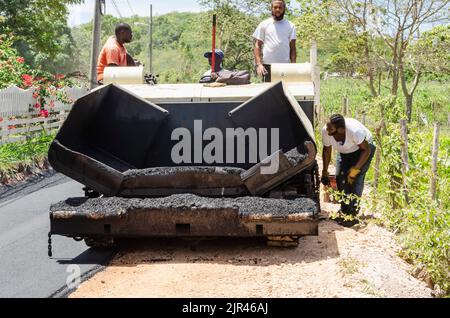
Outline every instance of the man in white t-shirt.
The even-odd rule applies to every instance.
[[[331,160],[332,148],[336,149],[338,153],[336,164],[336,173],[338,190],[343,191],[347,195],[355,195],[358,199],[350,197],[350,201],[347,205],[344,201],[341,204],[341,213],[355,216],[359,211],[359,199],[362,195],[364,187],[364,180],[376,149],[374,145],[371,132],[361,123],[355,119],[349,118],[345,118],[341,115],[336,114],[332,116],[327,124],[322,130],[323,152],[323,169],[321,182],[325,185],[330,185],[328,169]]]
[[[284,18],[286,10],[286,5],[284,0],[273,0],[271,4],[272,17],[260,23],[253,35],[255,42],[254,54],[257,74],[263,77],[266,82],[270,82],[270,64],[275,63],[296,63],[297,56],[296,49],[296,29],[293,23]]]

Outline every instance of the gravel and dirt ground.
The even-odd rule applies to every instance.
[[[427,287],[425,283],[411,276],[412,267],[397,256],[398,246],[395,242],[391,233],[375,224],[345,228],[327,218],[329,213],[338,209],[337,205],[327,203],[322,205],[321,221],[318,236],[302,237],[298,248],[290,249],[267,247],[263,242],[252,240],[218,240],[195,242],[188,242],[180,240],[160,240],[140,243],[126,247],[119,252],[106,269],[81,285],[70,297],[76,298],[93,297],[166,297],[170,298],[215,297],[245,298],[250,297],[421,297],[431,297],[432,290]]]

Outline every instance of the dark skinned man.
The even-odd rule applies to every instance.
[[[348,204],[344,202],[341,203],[341,211],[343,214],[355,216],[359,213],[359,199],[363,194],[365,176],[370,166],[376,148],[373,143],[372,135],[368,129],[361,123],[355,119],[345,118],[341,115],[337,114],[330,117],[330,120],[322,130],[323,150],[323,169],[321,182],[325,185],[330,185],[328,169],[331,160],[332,148],[338,151],[336,162],[336,173],[338,190],[350,196],[350,201]]]
[[[223,51],[219,49],[215,49],[215,63],[214,72],[210,69],[206,72],[205,72],[200,80],[200,83],[211,83],[227,85],[242,85],[250,83],[250,73],[247,71],[242,71],[236,70],[232,71],[224,69],[222,64],[225,56]],[[211,51],[204,53],[204,57],[208,59],[209,65],[212,66],[212,52]]]
[[[205,83],[215,81],[219,77],[218,73],[223,70],[222,69],[222,63],[224,58],[224,54],[222,50],[218,49],[215,49],[215,63],[214,72],[213,74],[211,69],[210,69],[204,73],[200,81],[201,83]],[[212,66],[212,53],[211,51],[204,53],[204,57],[208,59],[209,65]]]
[[[130,25],[124,23],[120,23],[116,25],[115,32],[115,36],[110,37],[102,49],[98,59],[97,70],[97,79],[100,85],[103,81],[103,75],[105,67],[137,66],[136,65],[132,57],[128,54],[124,44],[132,42],[133,34]]]
[[[255,42],[254,54],[257,74],[263,76],[264,82],[271,82],[270,65],[274,63],[296,63],[297,58],[296,45],[296,29],[293,23],[284,18],[286,10],[286,5],[284,0],[273,0],[271,4],[272,17],[260,23],[253,35]]]

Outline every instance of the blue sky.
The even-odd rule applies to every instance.
[[[150,7],[150,3],[153,4],[153,11],[154,15],[159,15],[175,11],[184,12],[188,11],[193,12],[198,12],[203,9],[198,5],[197,0],[117,0],[115,1],[122,16],[129,16],[133,15],[133,12],[141,16],[149,16]],[[91,21],[93,17],[94,4],[94,0],[85,0],[83,4],[69,6],[70,13],[69,20],[69,26],[77,25]],[[111,0],[106,0],[106,13],[119,17],[119,15],[114,6]]]
[[[153,15],[159,15],[174,11],[183,12],[198,12],[204,10],[198,3],[197,0],[114,0],[122,16],[127,17],[131,16],[135,13],[140,16],[149,16],[150,4],[153,4]],[[89,22],[93,19],[94,4],[94,0],[84,0],[84,4],[69,6],[70,14],[68,23],[70,27]],[[115,7],[112,0],[106,0],[106,13],[118,17],[120,16]],[[296,1],[292,1],[294,8],[296,5]]]
[[[115,0],[121,15],[126,17],[131,16],[135,13],[140,16],[144,16],[149,17],[150,3],[153,4],[153,11],[154,15],[159,15],[174,11],[183,12],[198,12],[204,10],[198,3],[197,0]],[[93,17],[94,5],[94,0],[84,0],[84,4],[69,6],[70,14],[68,23],[71,27],[75,25],[86,23],[91,21]],[[106,13],[118,17],[119,15],[113,4],[112,0],[106,0]],[[429,24],[422,27],[424,32],[429,29],[435,24]],[[297,1],[293,1],[294,7]]]

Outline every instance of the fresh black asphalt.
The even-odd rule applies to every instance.
[[[113,251],[95,251],[89,248],[82,242],[77,242],[72,239],[57,236],[53,236],[53,257],[49,258],[47,254],[47,245],[49,226],[49,211],[50,205],[67,198],[83,196],[82,185],[59,174],[47,173],[24,184],[8,188],[3,186],[0,190],[0,298],[23,298],[64,297],[72,291],[67,286],[67,281],[71,288],[74,276],[79,271],[83,280],[102,268],[113,255]]]

